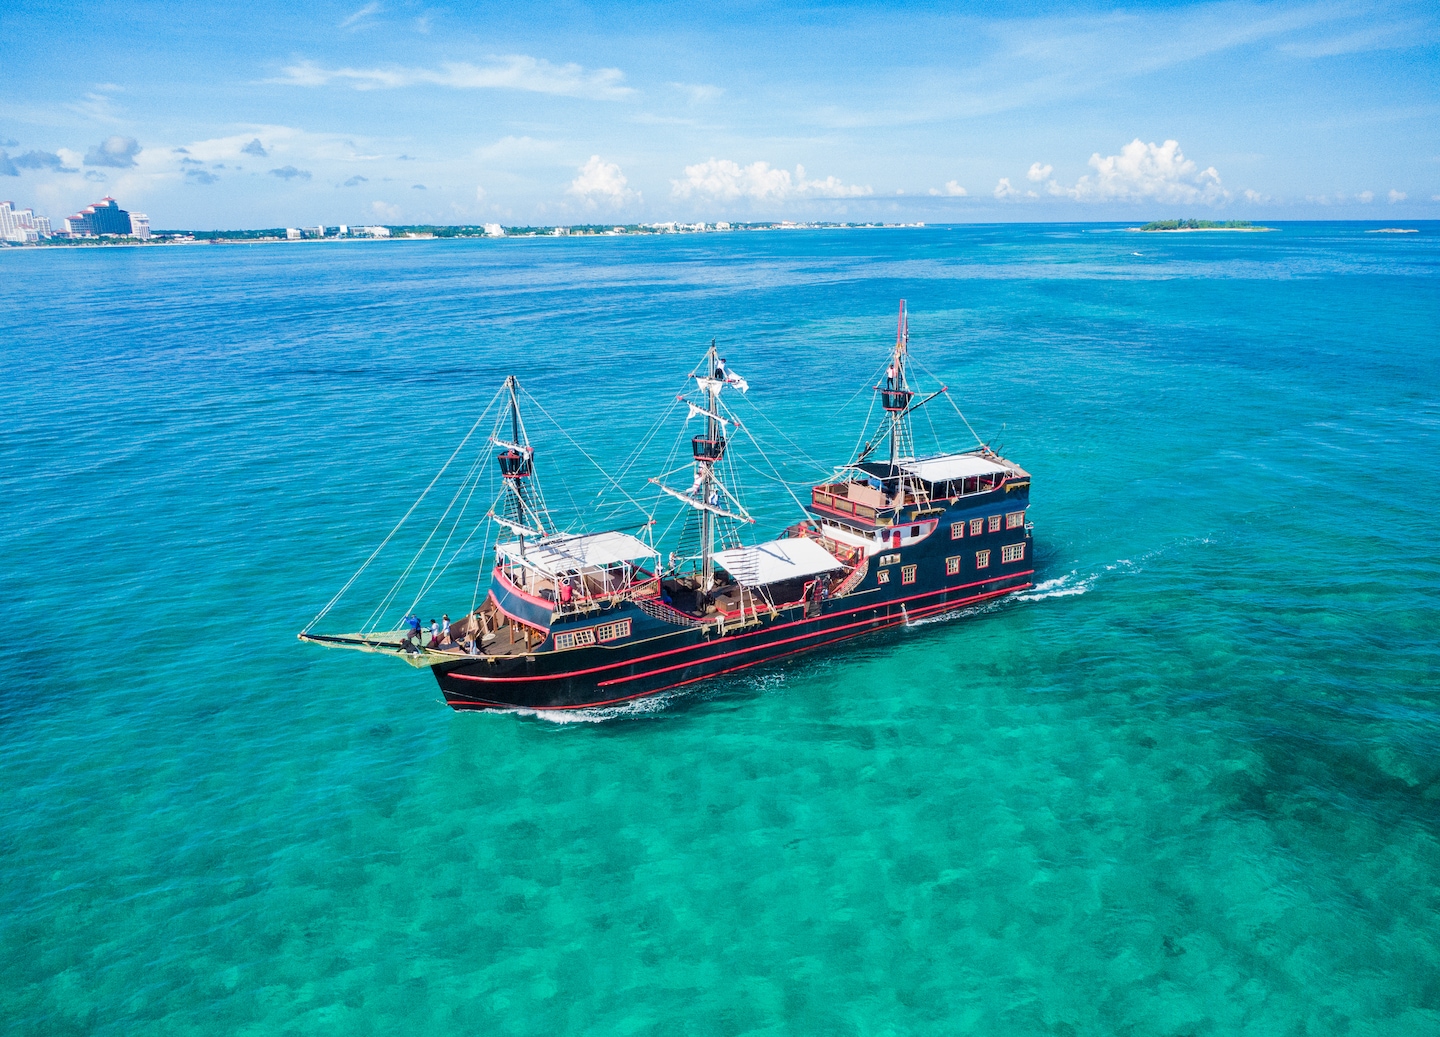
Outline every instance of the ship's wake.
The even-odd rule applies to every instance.
[[[1029,591],[1014,596],[1016,601],[1037,601],[1049,599],[1082,595],[1092,589],[1104,571],[1112,571],[1116,569],[1129,566],[1130,562],[1122,560],[1106,567],[1103,571],[1090,573],[1082,576],[1075,570],[1061,576],[1045,580],[1035,585]]]
[[[715,680],[657,693],[630,701],[611,705],[571,709],[536,709],[518,708],[489,710],[488,712],[531,718],[556,724],[593,724],[654,716],[670,711],[679,703],[691,703],[713,697],[727,688],[733,689],[738,685],[751,692],[762,694],[784,683],[784,673],[762,672],[740,674],[733,678]]]
[[[1084,595],[1092,590],[1101,579],[1109,575],[1141,572],[1142,563],[1162,552],[1154,551],[1143,556],[1138,560],[1120,559],[1082,575],[1078,568],[1062,575],[1041,581],[1024,592],[995,599],[976,605],[950,611],[909,623],[909,627],[919,627],[934,623],[946,622],[960,617],[983,614],[1007,607],[1013,602],[1031,602]]]
[[[666,711],[673,702],[684,695],[684,690],[677,689],[611,705],[568,709],[538,709],[518,708],[488,711],[531,718],[556,724],[591,724],[608,722],[621,719],[634,719]]]

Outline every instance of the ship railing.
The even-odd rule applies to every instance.
[[[651,578],[608,590],[598,585],[599,581],[588,581],[596,585],[593,589],[587,586],[585,590],[576,590],[570,602],[566,603],[559,600],[557,591],[547,582],[541,592],[542,596],[551,600],[556,614],[564,616],[589,613],[608,607],[612,607],[626,600],[659,597],[660,586],[658,577]]]
[[[832,539],[824,534],[812,519],[788,527],[785,532],[786,537],[804,537],[814,540],[846,566],[852,565],[864,556],[864,548],[857,547]]]
[[[708,625],[705,621],[693,616],[688,615],[666,604],[657,598],[644,598],[635,600],[636,605],[643,611],[652,617],[671,624],[690,627],[702,627]]]
[[[841,514],[850,515],[872,523],[876,522],[877,512],[873,507],[850,500],[842,494],[837,494],[821,487],[813,487],[812,492],[812,501],[815,505]]]
[[[850,573],[831,591],[831,597],[843,596],[852,590],[862,582],[868,573],[869,557],[863,557]]]

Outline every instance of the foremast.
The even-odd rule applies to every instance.
[[[519,383],[514,375],[508,375],[502,388],[508,397],[509,439],[501,438],[499,424],[491,437],[491,446],[501,448],[496,458],[501,471],[503,487],[488,516],[517,535],[520,555],[524,555],[527,537],[538,539],[554,531],[534,469],[534,449],[529,440],[519,405]]]

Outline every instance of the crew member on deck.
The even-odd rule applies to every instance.
[[[559,593],[559,597],[561,605],[569,605],[573,597],[573,590],[570,578],[568,575],[561,578]]]
[[[442,616],[442,624],[440,636],[440,644],[449,643],[451,640],[450,619],[447,613]]]
[[[431,648],[438,647],[440,640],[440,629],[437,621],[432,618],[429,625],[431,636],[429,641],[427,647]]]

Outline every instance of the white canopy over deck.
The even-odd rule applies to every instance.
[[[714,556],[715,562],[731,574],[743,587],[757,587],[792,579],[807,577],[844,568],[839,561],[814,540],[799,537],[779,540],[717,552]]]
[[[902,470],[930,483],[951,482],[969,478],[1006,474],[1011,469],[986,457],[972,453],[962,453],[935,456],[927,458],[900,461],[898,465]]]
[[[659,553],[634,536],[617,530],[598,533],[574,535],[554,535],[525,543],[522,557],[519,541],[498,544],[497,551],[510,564],[522,566],[552,578],[567,573],[606,568],[628,562],[659,558]]]

